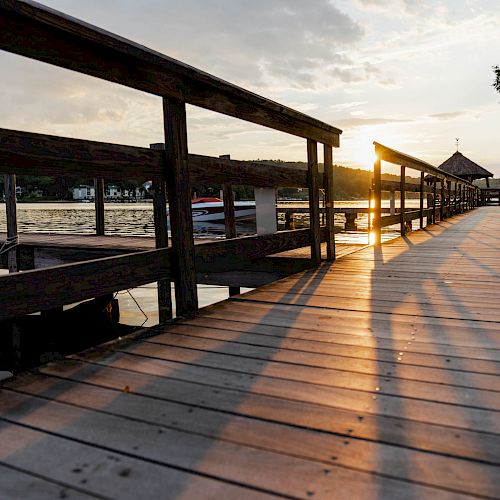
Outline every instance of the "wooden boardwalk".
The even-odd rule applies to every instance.
[[[199,311],[195,318],[153,328],[140,337],[111,343],[6,382],[0,392],[0,498],[262,498],[276,496],[291,498],[498,498],[500,494],[500,379],[498,375],[500,364],[500,214],[497,207],[484,207],[375,248],[371,246],[312,271],[307,271]]]

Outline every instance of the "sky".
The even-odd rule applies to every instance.
[[[455,139],[459,138],[459,151],[500,178],[500,94],[494,90],[492,65],[500,64],[500,0],[80,0],[44,0],[43,4],[125,37],[342,129],[340,148],[334,150],[334,163],[355,168],[372,168],[374,140],[438,166],[456,150]],[[0,51],[0,127],[146,147],[151,143],[163,141],[161,98]],[[231,158],[247,160],[270,159],[301,161],[306,159],[305,140],[188,105],[189,152],[208,155],[231,154]]]

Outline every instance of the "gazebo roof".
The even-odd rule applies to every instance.
[[[463,155],[458,150],[449,158],[439,166],[440,169],[445,171],[458,177],[470,179],[478,179],[482,178],[493,177],[493,174],[488,171]]]

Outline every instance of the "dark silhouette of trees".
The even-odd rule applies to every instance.
[[[495,75],[495,80],[493,84],[492,85],[496,90],[496,91],[500,93],[500,66],[496,65],[497,66],[493,66],[493,70]]]

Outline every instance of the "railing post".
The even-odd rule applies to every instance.
[[[324,178],[325,200],[326,222],[327,248],[327,260],[332,261],[336,259],[335,237],[334,214],[334,200],[333,161],[332,146],[324,144]]]
[[[225,228],[225,233],[226,239],[237,238],[234,199],[233,186],[227,183],[222,185],[223,193],[224,216]],[[240,291],[240,287],[229,286],[229,296],[239,295]],[[220,158],[230,159],[230,155],[221,155]]]
[[[198,305],[193,234],[193,227],[188,159],[186,111],[185,102],[178,99],[163,97],[163,106],[166,152],[166,172],[169,206],[172,243],[175,272],[174,276],[176,304],[176,316],[182,316],[189,315],[198,309]]]
[[[168,247],[168,224],[166,206],[167,201],[166,192],[166,185],[164,173],[162,177],[153,178],[153,188],[154,192],[153,199],[153,210],[156,248],[164,248]],[[159,318],[160,323],[170,320],[173,316],[173,312],[171,292],[171,280],[168,278],[157,282],[157,291]],[[150,144],[150,149],[161,150],[165,149],[165,143]]]
[[[458,211],[457,202],[457,191],[458,183],[459,182],[455,181],[454,192],[454,213],[455,215]]]
[[[16,191],[16,178],[15,174],[8,174],[4,176],[4,184],[6,208],[7,237],[6,244],[11,247],[7,256],[9,273],[17,272],[19,269],[17,256],[18,252],[17,245],[18,234],[17,227]]]
[[[421,172],[420,177],[420,185],[419,206],[419,217],[419,225],[420,229],[423,229],[424,207],[424,172]]]
[[[402,237],[406,234],[405,215],[405,194],[406,190],[405,185],[405,167],[401,165],[400,170],[400,233]]]
[[[311,253],[311,262],[313,266],[318,266],[321,261],[321,247],[320,228],[319,205],[318,165],[317,154],[317,141],[307,138],[308,179],[309,199],[310,231]]]
[[[95,202],[96,231],[96,235],[101,236],[105,235],[104,209],[104,177],[99,177],[94,179],[94,188],[95,194],[94,198]]]
[[[374,235],[374,245],[381,245],[381,218],[382,214],[381,207],[381,161],[378,156],[377,156],[374,162],[373,184],[374,200],[374,205],[373,209],[374,213],[373,219]]]
[[[451,217],[452,213],[451,212],[451,180],[447,180],[448,201],[447,204],[447,216],[450,217]]]

